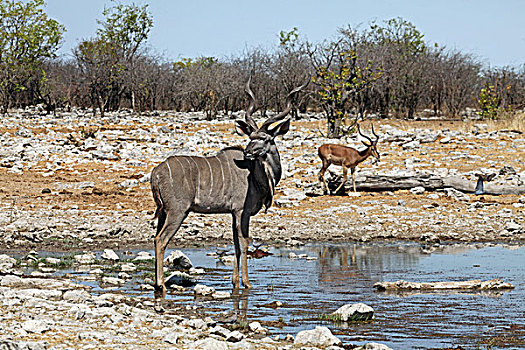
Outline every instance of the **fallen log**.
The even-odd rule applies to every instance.
[[[492,279],[485,281],[478,280],[458,281],[434,282],[412,282],[401,280],[393,282],[378,282],[373,285],[373,288],[382,291],[421,290],[431,290],[435,291],[450,290],[491,290],[512,289],[515,287],[510,283],[501,281],[500,279]]]
[[[477,182],[467,180],[457,176],[441,177],[430,175],[406,176],[396,176],[374,175],[372,176],[358,176],[356,179],[356,189],[362,191],[393,191],[403,189],[410,189],[416,187],[423,187],[427,190],[435,191],[439,189],[452,188],[465,193],[475,193]],[[525,194],[525,186],[507,186],[495,185],[485,181],[483,190],[483,194],[492,195],[520,195]],[[351,181],[348,181],[346,185],[351,187]],[[339,179],[333,182],[341,183]]]

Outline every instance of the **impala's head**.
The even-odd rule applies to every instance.
[[[286,107],[282,112],[269,118],[259,127],[257,125],[252,117],[252,115],[255,110],[255,97],[250,87],[251,75],[244,89],[250,98],[250,104],[246,112],[245,120],[236,120],[236,130],[238,134],[247,136],[251,139],[244,151],[244,157],[251,160],[263,158],[264,159],[266,155],[276,150],[275,139],[277,136],[286,134],[289,130],[290,126],[290,119],[283,120],[292,108],[292,99],[295,94],[303,89],[309,82],[309,80],[303,85],[291,91],[286,98]]]
[[[364,138],[367,140],[362,140],[362,142],[365,146],[369,148],[372,156],[376,158],[378,162],[380,160],[380,156],[377,150],[377,145],[379,138],[379,136],[375,133],[373,125],[372,126],[372,132],[376,139],[374,140],[373,140],[369,137],[361,133],[360,128],[358,123],[357,125],[358,133]]]

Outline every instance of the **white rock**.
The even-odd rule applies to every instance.
[[[211,328],[209,332],[211,334],[213,334],[218,335],[226,339],[231,332],[231,331],[221,326],[216,326],[212,328]]]
[[[212,338],[206,338],[194,342],[187,345],[189,349],[208,350],[228,350],[228,343],[224,341],[222,341]]]
[[[75,255],[74,258],[77,263],[82,264],[93,264],[95,261],[96,257],[94,253],[87,253],[85,254]]]
[[[135,264],[131,263],[125,263],[121,265],[121,271],[124,272],[133,272],[137,270],[137,266]]]
[[[192,274],[205,274],[205,270],[201,268],[193,268],[193,267],[189,269],[189,273]]]
[[[48,256],[45,260],[47,264],[53,265],[57,265],[59,264],[61,260],[57,258],[49,257]]]
[[[181,251],[179,250],[174,250],[176,251],[172,251],[164,261],[165,264],[172,267],[176,269],[183,269],[187,270],[193,267],[193,265],[189,258]]]
[[[522,228],[522,226],[518,223],[516,221],[512,220],[513,221],[509,221],[505,226],[505,229],[508,231],[520,231]]]
[[[121,285],[125,284],[125,280],[113,277],[103,277],[102,279],[102,283],[106,284],[115,285]]]
[[[325,347],[342,344],[341,340],[334,336],[328,328],[323,326],[318,326],[313,330],[307,330],[299,332],[296,336],[294,340],[294,344],[298,345],[302,345],[318,347]]]
[[[231,297],[231,294],[229,292],[225,291],[217,291],[213,293],[212,296],[215,299],[227,299]]]
[[[402,144],[402,148],[405,149],[415,149],[420,147],[420,141],[416,140]]]
[[[90,300],[91,300],[91,296],[87,291],[83,290],[70,290],[65,292],[64,291],[63,298],[64,300],[74,302],[84,302]]]
[[[139,261],[152,260],[155,258],[148,252],[147,252],[141,251],[143,252],[139,252],[135,258],[133,260],[135,261]]]
[[[179,340],[179,336],[178,334],[168,333],[163,339],[164,342],[166,342],[170,344],[177,344],[178,338]]]
[[[233,331],[227,336],[226,340],[229,342],[238,342],[245,338],[244,334],[243,334],[238,331]]]
[[[355,303],[353,304],[348,304],[344,305],[334,312],[333,315],[339,315],[342,321],[364,321],[371,320],[374,315],[374,309],[371,307],[363,303]]]
[[[259,322],[255,321],[250,323],[249,322],[248,328],[249,326],[250,331],[257,333],[267,333],[267,329],[262,326]]]
[[[22,323],[22,327],[26,332],[31,333],[36,333],[40,334],[45,332],[49,330],[50,328],[49,324],[45,321],[35,320],[29,320]]]
[[[204,296],[213,294],[215,291],[215,289],[213,287],[200,284],[198,284],[194,286],[194,293],[198,295],[202,295]]]
[[[101,257],[104,259],[113,261],[117,261],[120,259],[118,255],[111,249],[104,249],[104,251]]]
[[[411,188],[410,191],[412,194],[419,195],[423,194],[425,192],[425,188],[421,186],[416,186],[418,187]]]

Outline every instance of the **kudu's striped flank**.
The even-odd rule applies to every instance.
[[[168,243],[178,230],[182,222],[190,212],[203,213],[231,213],[235,254],[232,282],[235,288],[239,288],[239,266],[242,262],[242,283],[247,288],[252,288],[248,278],[247,259],[247,249],[250,242],[249,235],[249,218],[259,212],[263,205],[269,207],[272,203],[275,188],[281,177],[281,166],[279,154],[274,139],[289,131],[290,119],[283,120],[291,110],[293,96],[305,87],[307,83],[291,91],[287,96],[285,109],[281,113],[269,118],[259,128],[252,117],[255,107],[255,97],[250,88],[250,78],[245,89],[250,98],[250,104],[246,112],[245,120],[236,120],[236,132],[250,137],[250,141],[244,150],[239,147],[231,147],[223,149],[216,155],[211,157],[185,156],[172,156],[154,168],[151,174],[151,185],[154,199],[157,207],[155,215],[158,220],[157,233],[154,240],[156,265],[155,286],[157,290],[165,291],[163,271],[163,262],[165,249]]]

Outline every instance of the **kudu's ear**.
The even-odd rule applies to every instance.
[[[291,119],[290,118],[281,122],[274,127],[269,129],[268,132],[272,137],[276,137],[277,136],[286,134],[289,131],[290,127],[290,123]]]
[[[235,123],[236,132],[240,135],[242,136],[243,135],[249,136],[251,133],[255,131],[253,127],[254,126],[252,126],[243,120],[236,120]]]

